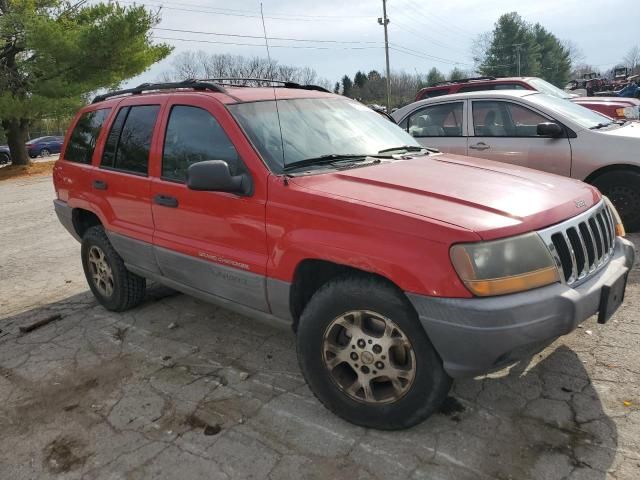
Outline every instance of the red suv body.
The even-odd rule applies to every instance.
[[[633,256],[633,246],[623,238],[614,211],[595,188],[577,181],[519,167],[422,149],[407,133],[363,105],[340,96],[303,88],[233,88],[192,82],[191,89],[171,90],[101,98],[79,112],[64,143],[66,147],[54,169],[55,209],[61,222],[82,245],[83,264],[90,288],[104,307],[118,311],[135,306],[143,297],[145,279],[152,279],[181,291],[248,314],[291,322],[296,330],[301,369],[313,391],[331,410],[358,424],[383,428],[402,428],[416,423],[434,411],[447,393],[451,377],[468,376],[500,368],[540,348],[600,310],[605,321],[618,306]],[[603,228],[585,245],[584,256],[570,255],[564,235],[586,223]],[[617,291],[616,302],[610,298],[607,288]],[[602,297],[610,300],[606,311],[601,308]]]
[[[631,98],[613,96],[583,97],[572,95],[537,77],[507,77],[503,78],[485,77],[479,77],[447,82],[443,82],[434,86],[421,89],[416,96],[416,101],[437,96],[457,93],[504,89],[509,90],[532,90],[566,99],[615,119],[637,120],[640,116],[640,100]]]

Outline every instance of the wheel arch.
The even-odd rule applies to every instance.
[[[85,232],[90,228],[94,226],[102,226],[103,223],[97,214],[89,210],[81,208],[73,208],[72,213],[72,221],[73,227],[77,235],[80,239],[84,236]]]
[[[293,330],[296,331],[300,317],[304,309],[314,294],[324,285],[334,278],[350,274],[356,276],[367,276],[376,278],[396,289],[399,294],[406,298],[409,306],[411,303],[402,290],[397,284],[387,277],[379,273],[369,271],[356,267],[316,258],[307,258],[300,261],[297,265],[295,269],[289,295],[289,304],[291,315],[293,319]]]
[[[584,180],[587,183],[591,184],[599,177],[606,173],[614,171],[619,171],[630,170],[640,174],[640,166],[629,164],[612,164],[600,168],[590,173]]]

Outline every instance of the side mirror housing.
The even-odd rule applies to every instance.
[[[222,160],[210,160],[195,163],[189,166],[187,173],[187,185],[189,189],[200,191],[215,191],[233,193],[245,196],[252,194],[252,185],[250,177],[244,174],[232,176],[227,162]]]
[[[545,122],[537,124],[537,135],[547,137],[557,138],[565,135],[565,131],[562,126],[554,122]]]

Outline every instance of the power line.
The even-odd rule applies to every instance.
[[[394,26],[397,25],[405,31],[428,42],[441,47],[460,52],[463,52],[463,50],[451,47],[451,46],[440,42],[432,38],[428,37],[424,34],[417,31],[413,29],[407,25],[397,21],[398,20],[394,20]]]
[[[191,30],[157,27],[153,27],[154,30],[168,31],[170,32],[187,33],[205,35],[229,37],[256,39],[262,40],[264,37],[260,36],[235,34],[230,34],[211,32]],[[369,44],[382,45],[382,42],[376,41],[349,41],[331,40],[309,39],[292,38],[282,37],[268,37],[268,40],[290,41],[295,42],[327,43],[350,44]]]
[[[263,44],[233,42],[215,41],[192,39],[173,37],[169,37],[155,36],[154,38],[159,40],[176,41],[221,45],[238,46],[244,46],[263,47]],[[335,46],[330,47],[328,46],[323,47],[315,46],[284,45],[270,45],[270,48],[280,48],[303,49],[326,50],[353,50],[382,49],[382,46],[345,47]]]
[[[167,6],[161,3],[138,2],[126,0],[120,0],[124,3],[141,6],[154,7],[162,9],[198,13],[202,13],[214,15],[219,15],[243,18],[249,18],[260,19],[260,15],[255,15],[208,10]],[[354,20],[346,17],[328,18],[317,17],[319,18],[291,18],[273,15],[268,15],[264,17],[273,20],[291,21],[310,22],[333,22],[337,20]],[[366,17],[370,19],[374,17]]]

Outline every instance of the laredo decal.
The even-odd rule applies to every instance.
[[[214,255],[209,254],[205,252],[198,252],[198,256],[219,263],[246,270],[250,269],[249,265],[244,263],[239,262]]]

